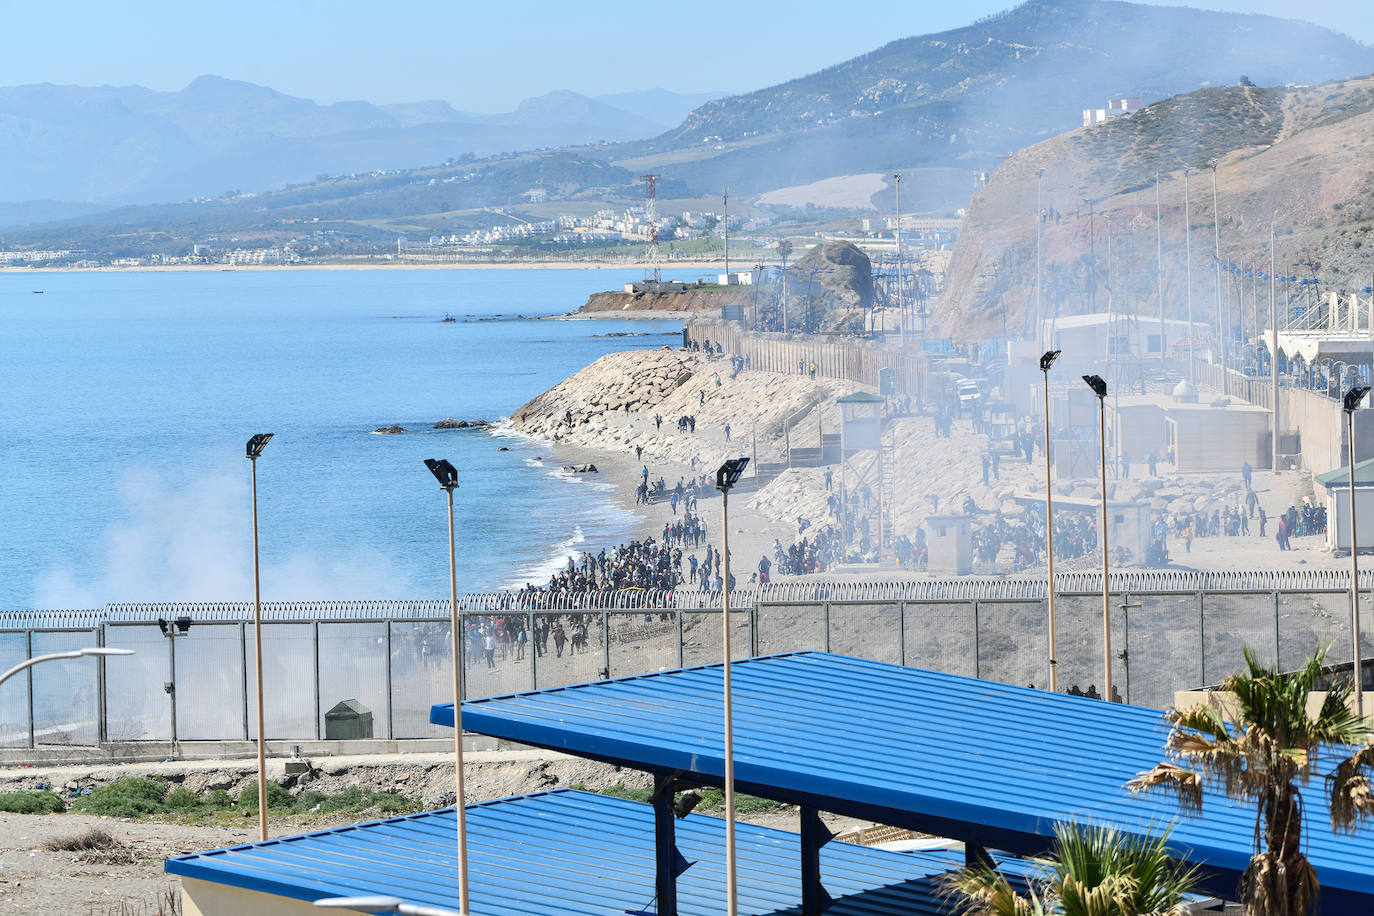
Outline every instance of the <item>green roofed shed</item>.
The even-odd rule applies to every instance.
[[[1349,486],[1349,466],[1343,466],[1316,476],[1315,481],[1319,484],[1328,488]],[[1355,463],[1355,487],[1368,486],[1374,486],[1374,457]]]

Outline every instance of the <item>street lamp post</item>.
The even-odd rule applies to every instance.
[[[724,790],[726,813],[727,916],[736,916],[738,907],[735,824],[735,803],[733,745],[733,721],[731,665],[730,594],[730,556],[728,542],[728,494],[751,460],[746,457],[727,459],[717,472],[716,486],[722,494],[722,551],[723,671],[724,745]]]
[[[452,688],[454,711],[455,787],[455,813],[458,866],[460,911],[464,916],[469,913],[469,883],[466,839],[462,710],[462,668],[461,635],[456,582],[456,554],[454,512],[454,492],[458,487],[458,474],[453,465],[445,459],[426,459],[424,463],[434,476],[447,496],[450,567],[450,618],[452,653]]]
[[[17,664],[0,675],[0,684],[26,669],[38,664],[50,661],[79,658],[87,656],[100,657],[134,655],[134,650],[121,648],[89,647],[64,652],[45,654],[31,658]]]
[[[1053,350],[1044,353],[1040,360],[1040,367],[1044,377],[1044,413],[1046,469],[1045,483],[1047,557],[1048,568],[1047,577],[1047,593],[1048,597],[1047,612],[1047,659],[1050,692],[1057,692],[1058,687],[1057,666],[1057,639],[1055,605],[1055,589],[1053,543],[1053,519],[1051,469],[1052,468],[1048,373],[1061,351]]]
[[[1356,715],[1362,719],[1364,715],[1362,682],[1363,677],[1360,641],[1360,620],[1358,574],[1358,550],[1356,514],[1354,414],[1360,403],[1370,391],[1369,387],[1355,386],[1345,393],[1343,405],[1347,426],[1347,457],[1349,473],[1349,500],[1348,504],[1351,557],[1351,600],[1354,698]]]
[[[1108,510],[1105,435],[1105,399],[1107,392],[1107,383],[1098,375],[1086,375],[1082,378],[1099,399],[1099,428],[1101,483],[1101,524],[1099,534],[1102,558],[1102,581],[1104,660],[1104,685],[1103,698],[1109,702],[1112,700],[1112,688],[1110,610],[1108,527]]]
[[[251,478],[253,543],[255,672],[257,705],[258,808],[260,841],[268,840],[267,811],[267,795],[265,765],[265,727],[260,578],[260,562],[256,475],[256,462],[265,447],[272,437],[273,433],[260,433],[252,436],[246,445],[246,457],[250,461]]]
[[[896,197],[896,210],[897,218],[895,234],[896,242],[896,273],[898,312],[900,327],[900,346],[905,350],[906,342],[906,317],[903,305],[902,245],[902,230],[900,196],[900,185],[903,177],[901,173],[894,173],[894,178]]]

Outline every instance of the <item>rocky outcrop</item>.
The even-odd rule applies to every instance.
[[[387,435],[405,434],[410,431],[399,425],[391,425],[393,426],[377,428],[373,432],[374,434]]]
[[[592,294],[584,305],[579,309],[579,313],[612,311],[712,311],[728,305],[750,305],[754,302],[755,291],[753,287],[733,287],[729,288],[691,288],[676,292],[632,293],[612,291]]]
[[[451,418],[446,418],[435,423],[433,429],[455,429],[484,428],[490,426],[490,422],[485,420],[455,420]]]
[[[826,311],[866,309],[872,305],[873,297],[871,262],[867,255],[851,243],[840,241],[825,241],[811,249],[789,269],[789,275],[810,287],[809,293]]]

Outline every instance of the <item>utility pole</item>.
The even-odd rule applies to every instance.
[[[1087,198],[1083,199],[1090,207],[1090,224],[1089,228],[1090,244],[1089,277],[1089,311],[1096,315],[1096,273],[1094,220],[1095,200]]]
[[[1280,437],[1280,396],[1278,366],[1278,332],[1275,287],[1275,219],[1271,218],[1271,235],[1269,280],[1270,292],[1270,317],[1271,329],[1270,352],[1272,384],[1272,399],[1271,422],[1272,430],[1271,443],[1272,447],[1271,470],[1275,472],[1279,471]]]
[[[1214,158],[1209,163],[1212,170],[1212,175],[1214,206],[1214,262],[1216,282],[1215,312],[1219,330],[1223,394],[1229,394],[1228,359],[1228,346],[1229,328],[1225,327],[1222,312],[1223,291],[1222,287],[1219,230],[1219,215],[1217,189],[1217,168],[1220,160]]]
[[[1189,382],[1196,386],[1195,335],[1193,323],[1191,270],[1191,247],[1190,234],[1191,226],[1190,203],[1190,169],[1186,164],[1184,168],[1185,188],[1185,233],[1186,295],[1188,330]]]
[[[726,281],[726,285],[729,286],[729,252],[728,229],[728,187],[723,189],[723,205],[724,217],[723,219],[724,261]]]
[[[901,173],[895,173],[893,177],[896,191],[896,228],[895,232],[896,246],[896,271],[897,297],[900,331],[900,345],[905,351],[906,343],[906,317],[903,305],[902,241],[902,227],[900,197],[900,185],[903,177]]]
[[[1162,253],[1162,216],[1160,174],[1157,169],[1155,182],[1156,194],[1156,224],[1157,246],[1157,281],[1159,316],[1159,337],[1161,362],[1162,366],[1167,360],[1167,336],[1166,332]]]

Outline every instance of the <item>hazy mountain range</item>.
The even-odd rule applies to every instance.
[[[474,208],[515,205],[537,184],[548,200],[635,200],[642,192],[633,177],[650,170],[661,174],[660,197],[717,196],[724,184],[740,196],[841,175],[890,170],[993,170],[1002,157],[1081,125],[1082,109],[1105,107],[1108,98],[1139,97],[1148,103],[1209,87],[1235,86],[1243,77],[1261,86],[1312,83],[1374,73],[1374,50],[1332,30],[1273,17],[1099,0],[1033,0],[960,29],[895,41],[806,77],[742,95],[710,99],[653,91],[590,98],[562,91],[524,102],[514,113],[477,116],[436,101],[384,106],[356,102],[322,105],[249,84],[205,76],[176,94],[139,89],[30,86],[0,92],[0,200],[46,200],[43,210],[69,222],[30,233],[34,243],[56,246],[79,229],[83,249],[113,235],[180,249],[213,231],[270,238],[283,234],[284,216],[314,220],[327,200],[332,230],[346,238],[375,240],[395,226],[401,234],[442,231]],[[52,200],[124,204],[221,195],[230,190],[261,192],[295,182],[299,187],[220,202],[127,208],[91,216],[60,212]],[[915,208],[953,209],[949,195],[923,201],[920,193],[934,184],[933,171],[902,186]],[[398,175],[370,176],[375,169],[403,169]],[[324,174],[356,176],[345,181],[316,178]]]
[[[894,41],[864,55],[804,77],[753,92],[705,102],[672,131],[647,141],[628,144],[624,152],[700,188],[727,183],[742,192],[912,164],[991,168],[999,157],[1081,125],[1082,109],[1106,107],[1108,98],[1139,97],[1146,103],[1211,86],[1234,86],[1243,76],[1264,87],[1374,74],[1374,49],[1329,29],[1276,17],[1098,0],[1031,0],[1007,12],[958,29]]]
[[[479,157],[509,151],[639,139],[663,133],[709,96],[676,94],[661,90],[623,93],[600,100],[561,90],[523,101],[514,112],[495,114],[464,113],[439,100],[393,105],[350,102],[322,105],[257,85],[205,75],[178,92],[159,92],[140,87],[86,87],[37,84],[0,89],[0,189],[0,201],[36,201],[38,205],[9,211],[9,225],[26,216],[57,219],[71,214],[41,201],[74,201],[102,204],[152,203],[218,195],[230,190],[257,191],[322,175],[420,166],[467,154]]]

